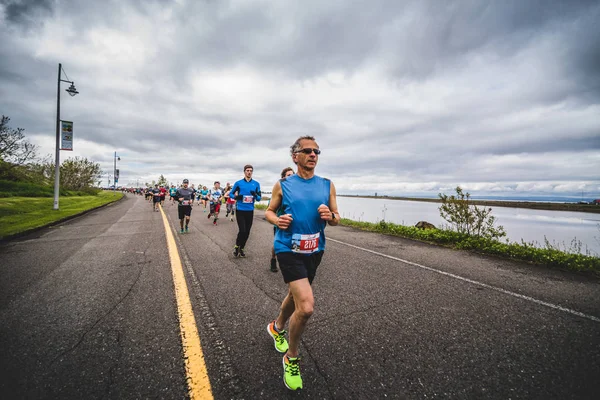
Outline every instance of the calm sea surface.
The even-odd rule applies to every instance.
[[[571,242],[575,238],[583,243],[581,252],[585,254],[587,249],[597,257],[600,253],[600,214],[576,212],[553,211],[498,207],[493,207],[492,215],[496,217],[497,225],[503,225],[511,242],[520,242],[522,238],[527,242],[536,242],[540,248],[544,246],[544,236],[552,243],[557,244],[563,250],[571,246]],[[439,227],[448,223],[439,216],[439,203],[397,200],[342,197],[337,197],[338,205],[342,217],[358,221],[377,222],[383,219],[389,222],[405,225],[413,225],[422,220],[429,222]]]

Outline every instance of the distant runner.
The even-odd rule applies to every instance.
[[[177,188],[174,186],[176,185],[171,185],[170,190],[169,188],[169,192],[171,203],[171,205],[173,205],[177,199],[176,195],[177,191]]]
[[[220,182],[215,180],[213,189],[210,190],[208,195],[210,200],[210,211],[208,215],[208,220],[214,215],[213,225],[217,226],[217,222],[220,210],[221,202],[223,195],[222,189],[220,187]]]
[[[235,214],[235,206],[236,202],[235,198],[231,194],[231,186],[228,191],[225,192],[226,206],[226,219],[231,213],[230,221],[233,221],[233,217]]]
[[[162,206],[164,206],[164,202],[166,197],[167,189],[162,185],[160,185],[160,193],[161,197],[160,201]]]
[[[158,184],[155,184],[155,188],[151,190],[152,194],[152,198],[153,210],[155,211],[159,211],[159,206],[158,206],[161,200],[161,192],[158,186]]]
[[[191,216],[192,207],[194,200],[194,193],[192,189],[188,187],[189,180],[184,178],[182,186],[177,190],[175,195],[179,204],[178,207],[178,214],[180,222],[180,233],[187,233],[189,230],[189,224]],[[184,228],[184,218],[185,220],[185,231]]]
[[[253,221],[254,207],[255,201],[260,201],[261,197],[260,183],[252,179],[253,171],[252,165],[246,165],[244,168],[244,178],[234,183],[233,187],[230,193],[230,197],[234,197],[237,202],[237,209],[236,218],[239,230],[233,252],[235,257],[245,257],[245,246],[248,240]]]
[[[203,212],[206,212],[206,209],[209,198],[208,197],[209,191],[206,186],[203,186],[201,192],[200,190],[201,196],[201,202],[203,206],[204,210]]]

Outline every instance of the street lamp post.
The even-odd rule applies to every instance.
[[[60,83],[63,82],[71,83],[71,86],[66,90],[72,97],[79,93],[74,86],[74,82],[67,80],[61,79],[62,75],[62,64],[59,62],[58,69],[57,94],[57,106],[56,129],[55,169],[54,196],[54,202],[53,209],[58,211],[59,207],[59,198],[60,166]]]
[[[120,157],[118,157],[116,151],[114,153],[114,166],[113,170],[114,184],[114,188],[113,195],[116,195],[116,185],[118,181],[119,175],[120,174],[117,174],[116,164],[117,160],[120,161]]]

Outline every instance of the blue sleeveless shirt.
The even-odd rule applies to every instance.
[[[290,252],[307,255],[320,251],[325,251],[325,239],[324,230],[327,222],[321,219],[317,209],[322,204],[329,206],[330,188],[330,180],[315,175],[307,181],[296,174],[279,181],[282,191],[282,201],[281,206],[282,214],[292,214],[293,221],[286,230],[276,229],[274,244],[275,253]]]

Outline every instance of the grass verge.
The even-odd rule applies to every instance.
[[[30,230],[51,224],[86,211],[112,202],[122,198],[123,194],[118,192],[116,196],[111,192],[106,192],[102,191],[96,195],[82,196],[60,197],[59,210],[53,210],[54,198],[38,197],[16,197],[2,198],[0,201],[0,239],[4,239]]]
[[[423,230],[415,227],[399,225],[382,221],[378,223],[359,222],[343,218],[340,224],[368,231],[408,238],[431,243],[439,244],[454,248],[474,251],[479,253],[488,254],[511,259],[530,262],[537,264],[580,272],[590,272],[600,277],[600,258],[589,255],[577,254],[573,252],[566,252],[553,247],[547,242],[545,248],[535,247],[533,243],[511,243],[460,234],[450,230],[435,229]]]
[[[0,180],[0,198],[15,197],[54,197],[54,189],[53,185],[44,185],[31,182],[17,182],[2,180]],[[95,188],[87,188],[80,191],[74,191],[61,188],[60,191],[60,196],[92,196],[98,194],[102,190]]]

